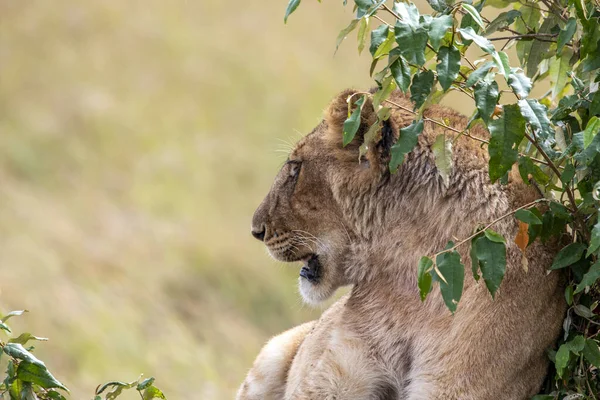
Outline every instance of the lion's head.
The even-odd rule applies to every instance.
[[[336,97],[329,106],[321,123],[297,144],[277,176],[269,193],[255,212],[252,223],[252,235],[265,243],[271,255],[282,262],[302,262],[299,281],[300,292],[306,302],[312,304],[318,303],[330,297],[340,286],[357,283],[364,278],[365,270],[357,253],[370,253],[384,237],[399,238],[404,242],[387,240],[387,247],[407,246],[413,249],[426,245],[431,247],[419,249],[423,254],[445,244],[446,236],[437,241],[430,238],[431,231],[442,236],[452,225],[453,214],[449,214],[449,219],[437,221],[430,217],[432,209],[447,207],[448,196],[458,196],[465,186],[460,177],[446,185],[436,169],[431,149],[433,141],[440,131],[428,124],[419,138],[419,145],[410,153],[396,175],[389,173],[390,150],[399,137],[399,129],[409,125],[414,119],[411,101],[396,91],[391,98],[401,106],[394,109],[391,117],[379,126],[377,134],[362,156],[359,150],[365,139],[365,135],[376,120],[371,101],[367,98],[364,105],[359,129],[353,141],[346,146],[342,145],[343,124],[348,116],[348,98],[353,102],[359,99],[361,94],[349,89]],[[469,151],[469,162],[485,166],[484,151],[477,147],[462,150],[457,144],[456,153]],[[465,124],[467,119],[451,111],[444,111],[450,119],[463,118],[458,124]],[[481,169],[481,174],[471,175],[469,179],[479,179],[487,173]],[[382,257],[386,249],[374,256]]]
[[[255,213],[252,222],[252,235],[266,244],[270,253],[275,259],[287,262],[301,262],[299,282],[300,292],[306,302],[315,304],[328,298],[341,286],[351,283],[345,273],[350,244],[358,235],[354,222],[347,218],[337,189],[347,180],[371,178],[375,153],[382,149],[371,150],[359,164],[358,150],[362,137],[375,115],[363,112],[362,124],[353,143],[342,148],[342,125],[347,116],[347,98],[354,92],[346,91],[339,95],[328,108],[324,120],[309,134],[299,141],[276,177],[271,189]]]

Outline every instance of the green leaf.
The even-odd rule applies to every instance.
[[[401,56],[390,65],[390,70],[398,87],[402,92],[406,93],[409,87],[411,79],[411,73],[410,68],[406,60]]]
[[[7,342],[12,343],[19,343],[23,345],[25,345],[28,341],[33,340],[42,341],[46,341],[49,339],[41,337],[37,337],[33,335],[30,333],[22,333],[16,338],[12,338]]]
[[[597,344],[595,340],[589,338],[585,340],[585,345],[582,352],[586,360],[598,368],[600,368],[600,351]]]
[[[465,11],[467,11],[471,16],[476,23],[484,30],[485,30],[485,26],[481,17],[479,13],[476,8],[471,5],[466,3],[462,3],[461,5]]]
[[[537,184],[546,185],[549,181],[549,176],[545,174],[539,166],[533,163],[533,161],[528,157],[519,157],[518,161],[519,167],[519,171],[522,178],[524,182],[530,182],[530,174]]]
[[[29,311],[27,310],[14,310],[16,311],[12,311],[7,314],[1,319],[0,318],[0,322],[6,322],[6,321],[14,316],[20,316],[25,313]]]
[[[539,26],[541,15],[541,11],[537,4],[537,1],[529,0],[522,6],[520,6],[519,11],[521,11],[521,18],[516,19],[515,24],[515,28],[519,33],[524,34],[530,33],[530,30],[536,31]],[[526,41],[520,40],[516,46],[517,54],[521,63],[523,68],[530,52],[533,41]]]
[[[600,221],[598,221],[594,226],[591,233],[591,238],[589,247],[587,252],[586,257],[588,257],[595,252],[600,248]]]
[[[31,384],[27,382],[24,382],[23,387],[20,394],[20,399],[23,400],[38,400],[38,398],[35,393]]]
[[[394,39],[394,30],[392,29],[388,29],[387,37],[385,39],[379,46],[373,55],[373,58],[376,59],[389,54],[395,42]]]
[[[14,379],[12,383],[9,384],[9,391],[10,399],[13,400],[21,400],[21,394],[23,390],[23,383],[22,381],[18,379]]]
[[[573,303],[574,298],[574,294],[573,287],[569,285],[569,286],[566,287],[565,292],[565,299],[567,303],[567,305],[571,306]]]
[[[341,30],[336,40],[336,47],[335,51],[336,53],[339,48],[339,47],[342,42],[348,35],[351,32],[355,29],[359,21],[359,19],[353,19],[347,27]]]
[[[66,400],[66,399],[63,395],[58,392],[54,390],[50,390],[46,392],[46,393],[49,398],[55,400]]]
[[[36,358],[33,354],[28,351],[19,343],[7,343],[3,349],[4,353],[5,353],[11,357],[30,363],[39,365],[44,366],[44,363]]]
[[[451,8],[451,6],[454,2],[454,0],[427,0],[433,10],[443,13],[448,12]]]
[[[361,19],[360,25],[359,27],[357,39],[358,43],[358,50],[359,54],[361,54],[365,46],[369,23],[369,18],[370,17],[366,16],[362,18]]]
[[[475,33],[475,31],[470,26],[466,28],[460,28],[459,31],[464,39],[471,40],[477,44],[481,49],[490,54],[492,54],[496,52],[495,48],[491,42],[486,38]]]
[[[471,73],[468,78],[466,82],[466,87],[470,87],[474,85],[486,77],[491,69],[494,65],[494,62],[488,61],[482,65],[476,70]]]
[[[424,125],[422,120],[415,121],[407,127],[400,129],[398,141],[390,148],[391,158],[389,167],[391,173],[395,173],[403,162],[406,154],[413,150],[416,145],[419,134],[423,131]]]
[[[551,43],[546,41],[533,40],[527,61],[526,71],[529,78],[533,77],[537,71],[542,60],[548,57],[548,52]],[[552,27],[556,25],[556,17],[551,13],[545,20],[537,33],[546,34],[550,33]]]
[[[369,128],[367,132],[364,136],[363,141],[359,148],[359,158],[365,155],[368,151],[369,146],[371,146],[376,143],[376,140],[380,137],[379,132],[380,134],[382,125],[379,119],[373,123]]]
[[[567,43],[571,41],[576,31],[577,27],[577,23],[576,18],[571,17],[567,22],[565,28],[561,30],[558,36],[557,41],[557,53],[560,54],[563,48]]]
[[[95,394],[101,394],[106,390],[111,387],[115,388],[115,390],[120,388],[121,390],[131,388],[138,385],[138,381],[135,381],[128,383],[117,381],[112,381],[104,384],[98,387],[97,388]],[[115,394],[115,391],[111,392]]]
[[[564,169],[560,177],[562,183],[567,184],[572,180],[575,174],[575,168],[573,164],[569,163],[564,167]]]
[[[373,4],[372,0],[354,0],[357,12],[357,18],[361,18],[368,13],[369,10]]]
[[[522,99],[527,97],[532,87],[531,80],[521,72],[511,72],[508,77],[508,84],[518,96]]]
[[[594,313],[587,307],[581,304],[577,304],[574,308],[574,310],[576,314],[585,318],[592,318],[594,317]]]
[[[345,121],[343,125],[343,146],[347,145],[353,140],[355,135],[359,128],[361,123],[361,118],[362,110],[365,100],[364,94],[355,104],[356,107],[349,117]]]
[[[449,15],[443,15],[438,17],[434,17],[429,24],[429,31],[428,29],[429,40],[434,50],[438,51],[442,40],[446,33],[453,25],[453,18]]]
[[[284,23],[287,23],[287,20],[289,16],[290,15],[296,10],[299,5],[301,1],[302,0],[290,0],[287,7],[284,18]]]
[[[399,15],[401,20],[410,25],[416,27],[420,25],[419,14],[418,9],[415,4],[410,3],[398,2],[394,2],[393,9],[395,13]]]
[[[453,313],[456,311],[458,303],[462,295],[464,280],[464,265],[461,263],[460,256],[456,251],[441,254],[437,256],[436,261],[438,269],[446,281],[446,282],[439,277],[435,271],[433,271],[434,276],[439,283],[443,299],[448,309]]]
[[[522,115],[533,128],[537,135],[543,139],[554,136],[554,130],[547,115],[547,110],[545,106],[541,104],[536,100],[530,99],[525,100],[519,100],[518,104]]]
[[[489,228],[484,231],[484,235],[491,241],[498,243],[506,243],[505,237]]]
[[[431,148],[434,155],[435,160],[435,164],[440,175],[446,187],[450,186],[449,185],[449,180],[453,165],[452,160],[452,141],[446,139],[445,134],[439,134]]]
[[[553,263],[550,269],[553,270],[564,268],[569,266],[580,260],[586,248],[586,246],[582,243],[576,242],[578,243],[573,243],[561,249],[554,259]]]
[[[371,35],[369,51],[374,58],[376,51],[387,38],[390,30],[388,25],[382,24],[371,32]]]
[[[589,110],[589,114],[592,116],[597,115],[595,116],[600,116],[600,90],[595,92]]]
[[[32,363],[27,361],[22,361],[17,368],[17,377],[25,382],[30,382],[44,388],[59,388],[64,390],[68,389],[58,381],[47,369],[43,364]]]
[[[420,295],[421,300],[424,301],[426,297],[431,290],[432,286],[432,277],[429,271],[433,265],[433,261],[428,257],[423,256],[420,260],[418,266],[418,284]]]
[[[491,134],[491,137],[488,149],[490,155],[489,166],[490,181],[494,182],[508,172],[517,159],[518,153],[518,145],[524,137],[525,127],[525,121],[517,105],[507,105],[503,107],[503,113],[501,117],[495,120],[490,121],[488,126]]]
[[[564,89],[567,83],[568,77],[568,73],[571,71],[569,63],[572,53],[564,51],[561,56],[552,59],[550,65],[549,75],[551,80],[552,92],[552,99],[555,99]]]
[[[507,7],[512,3],[516,2],[518,0],[488,0],[485,2],[485,6],[488,6],[496,8],[500,8],[502,9]]]
[[[521,12],[517,10],[511,10],[509,11],[500,13],[491,23],[487,26],[485,35],[488,36],[500,29],[507,27],[513,23],[515,19],[521,16]]]
[[[600,119],[594,116],[588,121],[585,131],[583,133],[583,141],[584,149],[588,147],[592,142],[594,138],[600,131]]]
[[[573,353],[577,355],[579,355],[584,348],[585,346],[585,339],[582,335],[578,335],[568,342],[567,343],[569,350]]]
[[[420,25],[415,27],[404,21],[397,21],[394,29],[396,41],[398,43],[400,54],[406,58],[408,62],[421,66],[425,63],[425,50],[428,39],[426,28]],[[404,3],[395,3],[399,5]]]
[[[592,265],[587,273],[583,277],[581,281],[578,285],[574,293],[576,294],[584,291],[586,287],[591,286],[596,282],[596,280],[600,278],[600,261]]]
[[[568,363],[570,356],[570,348],[568,344],[561,345],[556,354],[555,361],[555,365],[557,373],[561,378]]]
[[[475,102],[479,115],[487,125],[491,119],[491,118],[499,99],[499,91],[498,84],[494,81],[489,82],[485,81],[480,81],[475,87],[474,92]]]
[[[562,204],[555,201],[551,201],[553,202],[550,202],[550,208],[553,213],[558,217],[566,220],[570,220],[570,216],[571,216],[568,209]]]
[[[9,326],[5,324],[2,322],[0,322],[0,330],[3,330],[9,333],[11,333],[12,332]]]
[[[438,76],[438,80],[444,91],[447,91],[459,74],[461,61],[461,53],[456,47],[452,46],[449,47],[445,46],[440,48],[437,57],[438,63],[436,69]]]
[[[515,217],[519,220],[530,225],[542,225],[542,221],[532,212],[528,210],[522,209],[520,210],[519,210],[515,213]]]
[[[505,52],[502,51],[492,54],[494,61],[500,73],[505,76],[506,79],[509,80],[512,70],[510,66],[508,55]]]
[[[144,392],[142,396],[142,400],[162,399],[166,399],[166,398],[162,392],[157,388],[153,386],[149,386]]]
[[[435,77],[433,71],[428,70],[426,71],[422,71],[414,75],[410,89],[411,94],[410,98],[415,104],[415,110],[421,107],[431,92],[434,82]]]
[[[136,389],[136,390],[140,391],[145,389],[152,385],[154,383],[155,379],[154,377],[150,377],[143,380],[143,381],[137,384]]]
[[[373,105],[374,110],[379,110],[382,102],[389,98],[390,94],[396,89],[396,85],[392,76],[389,76],[383,80],[382,84],[381,89],[374,94],[372,99]]]
[[[486,234],[475,241],[475,254],[478,260],[482,275],[487,287],[493,298],[504,277],[506,269],[506,248],[504,243],[490,240],[488,235]]]

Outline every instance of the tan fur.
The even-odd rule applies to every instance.
[[[370,101],[365,104],[360,128],[354,141],[344,148],[341,144],[341,127],[347,115],[347,97],[354,92],[346,90],[331,103],[323,122],[297,145],[277,177],[271,190],[254,215],[253,229],[276,259],[297,262],[318,255],[320,279],[315,282],[300,277],[300,292],[307,303],[317,303],[331,296],[339,286],[353,284],[352,292],[325,312],[319,321],[297,331],[288,331],[265,346],[238,395],[239,400],[252,399],[248,387],[266,399],[369,399],[450,400],[527,399],[538,391],[549,365],[545,351],[555,344],[565,309],[562,281],[559,272],[546,273],[559,244],[534,243],[527,249],[528,271],[521,267],[521,252],[513,242],[518,226],[513,218],[506,218],[493,227],[507,238],[507,273],[494,301],[482,282],[477,283],[467,271],[463,294],[455,315],[449,314],[436,287],[423,304],[418,297],[415,271],[420,256],[432,254],[443,248],[449,240],[466,237],[478,226],[540,196],[535,189],[524,184],[513,170],[506,186],[489,183],[487,151],[466,137],[457,138],[453,147],[453,168],[447,186],[435,166],[431,145],[440,133],[455,139],[456,134],[427,121],[416,148],[407,157],[395,176],[388,172],[389,146],[398,139],[399,129],[412,123],[412,113],[395,109],[387,129],[383,128],[378,143],[371,143],[367,154],[359,163],[358,148],[374,116]],[[463,115],[435,105],[425,112],[425,117],[448,120],[458,130],[468,122]],[[392,94],[392,101],[412,109],[412,104],[400,92]],[[458,249],[468,269],[470,265],[467,244]],[[486,138],[485,130],[474,129],[471,134]],[[261,381],[257,376],[271,374]]]

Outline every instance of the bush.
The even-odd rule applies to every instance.
[[[413,139],[422,132],[424,119],[479,142],[488,148],[490,181],[506,183],[510,169],[516,164],[523,179],[539,188],[547,196],[480,227],[475,227],[472,235],[447,246],[436,254],[424,255],[416,269],[421,297],[425,298],[436,281],[449,310],[454,311],[461,295],[462,282],[446,282],[450,271],[462,270],[463,277],[465,267],[455,248],[471,242],[473,273],[476,279],[481,275],[492,296],[501,284],[506,266],[505,239],[491,229],[502,218],[517,218],[520,228],[515,241],[523,253],[534,240],[545,241],[568,232],[573,240],[557,254],[550,270],[565,269],[569,279],[565,294],[569,308],[563,324],[564,332],[557,351],[548,351],[554,366],[543,392],[534,399],[597,399],[600,391],[599,309],[600,247],[600,222],[598,218],[600,191],[600,5],[599,1],[567,0],[491,0],[478,2],[445,0],[428,0],[432,13],[423,15],[411,1],[353,0],[356,16],[337,38],[337,47],[353,31],[357,31],[358,53],[362,52],[370,35],[371,74],[379,89],[374,93],[363,92],[348,98],[348,118],[344,125],[344,144],[352,141],[360,124],[359,117],[366,97],[371,97],[378,118],[365,137],[364,148],[377,141],[377,129],[389,116],[391,107],[400,107],[387,99],[394,89],[409,93],[414,105],[414,122],[399,133]],[[473,101],[475,110],[466,129],[460,132],[445,121],[423,117],[423,109],[440,101],[449,91],[458,91]],[[440,134],[432,148],[441,176],[448,176],[452,142]],[[389,168],[394,173],[411,147],[394,145]],[[479,123],[490,132],[490,140],[472,135],[469,129]],[[530,95],[534,86],[549,86],[549,90],[537,99]],[[299,6],[301,0],[290,0],[284,20]],[[513,65],[506,51],[514,47],[519,64]],[[470,60],[466,50],[475,47],[478,60]],[[534,206],[544,202],[548,207],[543,214]],[[496,15],[491,21],[482,14]]]
[[[8,358],[6,374],[0,384],[0,398],[8,400],[67,400],[69,390],[51,374],[44,362],[35,357],[32,353],[34,346],[24,347],[31,341],[45,341],[49,339],[35,336],[29,333],[22,333],[16,337],[12,337],[5,341],[0,340],[0,360],[4,354]],[[129,383],[115,381],[100,385],[96,388],[94,400],[102,400],[103,393],[106,400],[116,399],[125,389],[136,389],[143,400],[160,399],[166,399],[163,393],[153,385],[154,381],[153,377],[142,379],[141,375],[137,380]],[[13,332],[5,322],[12,317],[21,315],[27,310],[11,311],[0,319],[0,330],[9,335]]]

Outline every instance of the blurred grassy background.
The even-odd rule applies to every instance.
[[[35,350],[57,377],[72,389],[72,399],[90,399],[96,385],[108,380],[133,380],[141,372],[154,377],[170,399],[231,399],[265,339],[298,323],[317,317],[320,311],[304,308],[295,289],[298,267],[275,263],[248,233],[252,214],[286,155],[278,152],[316,124],[332,95],[346,87],[370,87],[368,53],[358,58],[353,35],[334,58],[335,37],[351,18],[351,8],[334,1],[305,1],[284,26],[285,0],[243,2],[164,0],[25,1],[0,0],[0,311],[27,308],[32,313],[11,321],[16,332],[28,331],[51,339]]]

